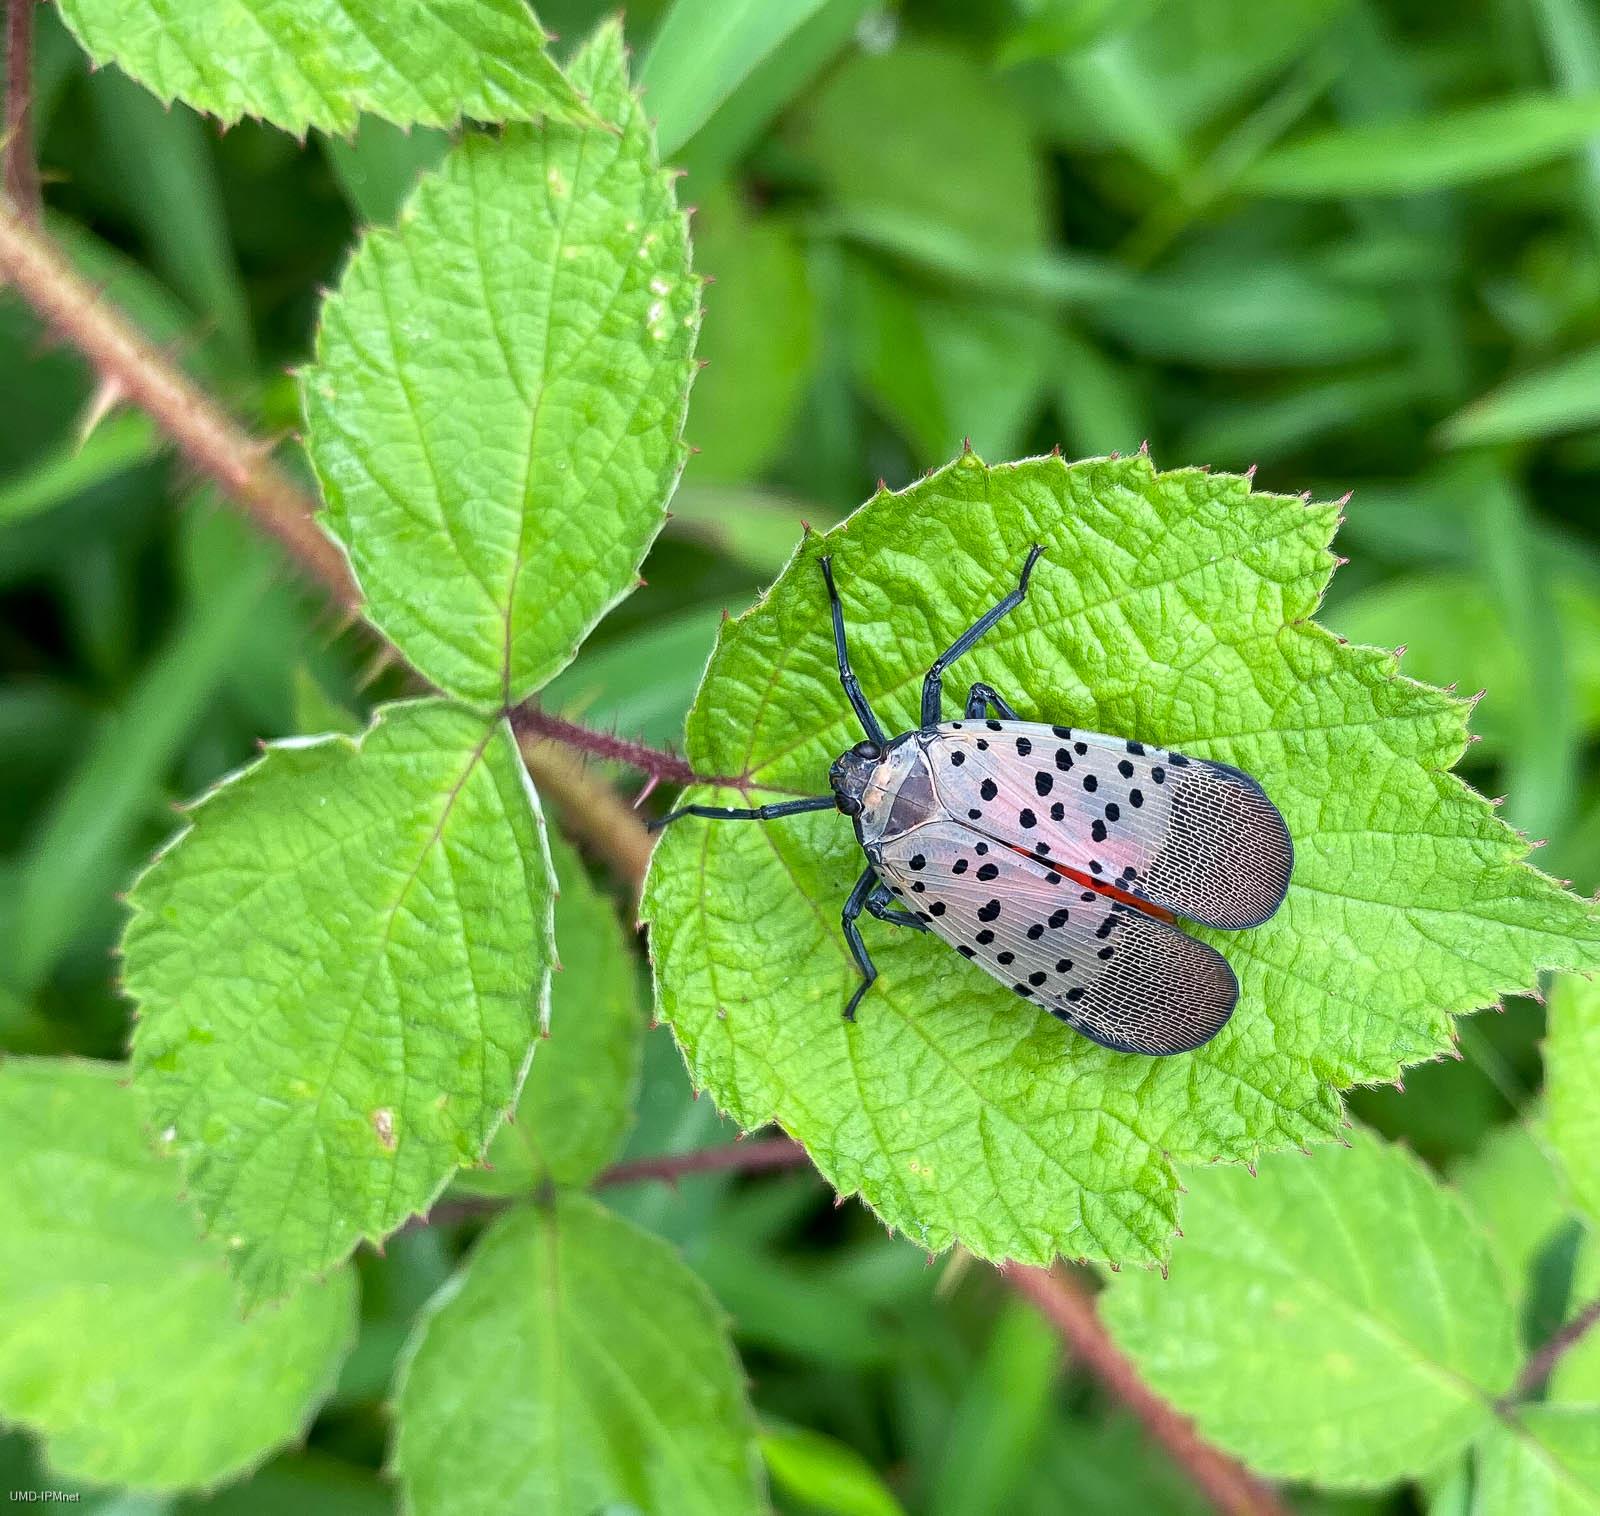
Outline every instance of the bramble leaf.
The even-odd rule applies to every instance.
[[[1570,1217],[1565,1180],[1555,1164],[1548,1138],[1541,1128],[1529,1122],[1517,1122],[1490,1132],[1477,1150],[1451,1174],[1467,1203],[1486,1231],[1490,1246],[1501,1264],[1522,1320],[1527,1310],[1526,1299],[1533,1292],[1535,1264],[1556,1230]]]
[[[724,1320],[708,1291],[669,1246],[583,1196],[564,1192],[548,1207],[510,1211],[485,1235],[460,1275],[437,1298],[417,1329],[399,1381],[393,1464],[414,1516],[496,1516],[510,1510],[569,1516],[625,1508],[649,1516],[751,1516],[761,1511],[754,1432]]]
[[[195,805],[189,826],[136,883],[124,946],[127,986],[142,1008],[133,1050],[136,1080],[157,1128],[184,1161],[192,1194],[212,1233],[224,1239],[247,1301],[275,1298],[428,1205],[459,1165],[476,1162],[521,1083],[545,1003],[552,950],[552,892],[542,818],[508,729],[438,700],[385,707],[358,741],[340,736],[281,744]]]
[[[1351,1147],[1273,1156],[1254,1178],[1237,1167],[1189,1171],[1184,1235],[1168,1277],[1132,1270],[1115,1279],[1101,1300],[1103,1321],[1153,1389],[1195,1421],[1202,1435],[1266,1474],[1334,1487],[1373,1487],[1434,1468],[1494,1422],[1493,1400],[1510,1386],[1517,1367],[1515,1318],[1503,1275],[1468,1208],[1412,1155],[1358,1130]]]
[[[1477,1482],[1473,1510],[1491,1516],[1497,1513],[1514,1513],[1518,1516],[1600,1516],[1600,1417],[1593,1406],[1531,1405],[1518,1410],[1521,1430],[1506,1424],[1492,1429],[1478,1450]]]
[[[191,1488],[231,1480],[259,1462],[271,1449],[301,1435],[316,1407],[329,1392],[355,1333],[355,1278],[345,1268],[306,1286],[281,1306],[243,1318],[220,1250],[198,1238],[194,1217],[179,1197],[179,1168],[150,1149],[123,1065],[14,1058],[0,1069],[0,1263],[0,1416],[43,1434],[52,1470],[69,1478],[148,1490]]]
[[[1566,1174],[1577,1205],[1600,1228],[1600,983],[1570,975],[1555,980],[1550,994],[1548,1035],[1544,1050],[1547,1076],[1545,1129]]]
[[[392,229],[369,230],[322,314],[315,365],[301,376],[310,453],[327,497],[326,526],[346,548],[371,619],[432,682],[463,699],[495,704],[519,701],[564,667],[601,615],[631,590],[687,454],[681,436],[700,312],[700,280],[691,274],[686,219],[676,206],[672,176],[656,165],[651,129],[628,82],[619,24],[607,23],[573,61],[570,76],[618,131],[552,125],[465,138],[419,186]]]
[[[114,63],[168,103],[177,98],[228,123],[253,115],[301,136],[310,127],[347,134],[363,111],[406,125],[452,126],[466,116],[482,120],[592,119],[582,99],[546,52],[546,36],[523,0],[297,0],[290,6],[254,0],[174,0],[155,9],[143,0],[61,0],[62,17],[97,64]]]
[[[970,454],[898,494],[882,493],[827,537],[812,537],[761,604],[724,628],[686,732],[697,772],[747,777],[752,799],[826,792],[828,763],[860,736],[838,686],[818,557],[833,551],[858,673],[889,731],[914,725],[922,669],[1013,585],[1030,543],[1045,545],[1027,601],[950,673],[951,692],[983,677],[1026,716],[1140,738],[1237,765],[1256,776],[1286,816],[1298,854],[1285,906],[1254,931],[1200,933],[1229,959],[1242,985],[1239,1007],[1219,1037],[1193,1054],[1159,1061],[1111,1053],[1069,1033],[932,938],[866,920],[863,931],[882,975],[852,1027],[839,1014],[858,978],[839,930],[839,907],[864,863],[847,820],[828,813],[759,824],[678,822],[657,847],[642,913],[652,920],[658,1003],[684,1048],[693,1078],[746,1128],[777,1120],[803,1142],[826,1177],[932,1250],[958,1239],[983,1256],[1043,1262],[1058,1253],[1150,1262],[1164,1256],[1177,1212],[1175,1161],[1248,1160],[1268,1149],[1330,1138],[1340,1130],[1339,1086],[1383,1079],[1450,1048],[1451,1018],[1532,983],[1540,966],[1600,962],[1600,928],[1590,907],[1526,865],[1527,845],[1448,770],[1464,749],[1468,703],[1400,677],[1392,654],[1343,645],[1311,620],[1334,563],[1326,549],[1339,509],[1251,491],[1246,479],[1188,470],[1158,475],[1145,457],[1066,464],[1048,457],[990,469]],[[733,789],[690,797],[738,801]]]
[[[639,1002],[640,978],[612,902],[593,885],[574,850],[552,832],[548,839],[559,892],[554,915],[559,971],[551,976],[550,1036],[539,1043],[512,1117],[494,1134],[482,1170],[466,1170],[456,1178],[457,1188],[480,1195],[512,1195],[530,1192],[544,1181],[581,1186],[616,1155],[631,1117],[632,1097],[638,1078],[645,1022]]]

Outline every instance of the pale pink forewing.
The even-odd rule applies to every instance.
[[[1235,977],[1222,955],[1168,923],[1089,888],[962,823],[945,819],[925,825],[883,846],[877,869],[898,900],[944,940],[1016,992],[1107,1048],[1145,1054],[1171,1054],[1190,1050],[1211,1038],[1227,1020],[1239,994]]]
[[[1235,768],[1119,738],[1043,724],[976,719],[947,723],[923,741],[946,813],[995,841],[1009,844],[1176,914],[1219,928],[1255,926],[1275,912],[1286,894],[1293,861],[1292,841],[1281,815],[1256,781]]]

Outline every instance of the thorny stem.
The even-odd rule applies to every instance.
[[[3,146],[3,188],[28,223],[37,224],[41,209],[39,179],[33,148],[32,101],[32,61],[35,0],[6,0],[6,83]]]
[[[1289,1516],[1274,1492],[1235,1461],[1203,1441],[1191,1425],[1144,1384],[1133,1364],[1118,1348],[1100,1320],[1090,1293],[1063,1274],[1039,1268],[1008,1266],[1000,1271],[1012,1288],[1040,1311],[1083,1365],[1138,1418],[1148,1434],[1165,1448],[1210,1503],[1226,1516]]]
[[[685,785],[702,781],[685,759],[640,743],[589,728],[543,711],[529,702],[510,709],[507,716],[517,737],[545,737],[601,758],[624,763],[662,783]]]
[[[680,1153],[622,1162],[610,1166],[590,1182],[597,1188],[656,1181],[672,1185],[688,1175],[718,1172],[757,1172],[778,1168],[802,1166],[808,1162],[804,1148],[787,1136],[741,1141]],[[436,1203],[421,1221],[423,1225],[449,1224],[489,1214],[510,1203],[505,1197],[468,1197]]]
[[[1528,1399],[1542,1388],[1563,1356],[1575,1347],[1600,1321],[1600,1297],[1589,1303],[1559,1329],[1529,1358],[1511,1391],[1498,1405],[1502,1411],[1510,1410],[1516,1402]]]
[[[722,1145],[683,1153],[618,1163],[604,1171],[595,1182],[602,1186],[621,1185],[653,1180],[673,1185],[687,1175],[710,1172],[749,1172],[804,1165],[809,1161],[803,1147],[791,1138],[773,1137]]]
[[[147,412],[192,464],[282,546],[292,560],[321,585],[342,609],[354,613],[360,598],[339,549],[315,526],[312,503],[271,459],[269,447],[241,428],[213,398],[178,369],[81,275],[11,199],[0,199],[0,277],[12,283],[47,325],[81,351],[93,365],[103,386]]]

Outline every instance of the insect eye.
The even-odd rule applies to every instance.
[[[838,810],[847,816],[852,818],[858,816],[862,810],[862,802],[853,796],[840,794],[837,798],[836,802]]]
[[[879,759],[882,755],[882,751],[878,744],[870,740],[863,740],[855,745],[853,750],[858,756],[869,759]]]

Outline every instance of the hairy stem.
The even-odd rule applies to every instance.
[[[37,225],[41,211],[40,187],[33,145],[32,102],[32,61],[35,0],[6,0],[6,83],[3,144],[3,189],[26,221]]]
[[[1229,1516],[1288,1516],[1288,1511],[1272,1490],[1232,1459],[1202,1440],[1191,1424],[1151,1391],[1102,1325],[1090,1293],[1061,1273],[1037,1268],[1006,1266],[1000,1271],[1010,1285],[1041,1312],[1084,1366],[1139,1419],[1148,1434],[1161,1445],[1217,1510]]]
[[[14,200],[0,199],[0,279],[12,283],[48,326],[84,354],[109,392],[144,409],[189,461],[284,548],[289,557],[346,611],[357,611],[360,598],[339,549],[315,526],[312,502],[271,459],[269,447],[240,427],[209,394],[193,382],[73,268],[58,248],[35,227]]]
[[[529,702],[508,711],[510,725],[519,738],[544,737],[598,757],[624,763],[660,782],[683,785],[701,781],[685,759],[643,744],[591,729],[543,711]]]
[[[604,1171],[595,1182],[602,1187],[652,1181],[674,1184],[684,1176],[709,1172],[751,1172],[806,1165],[809,1161],[804,1149],[798,1142],[786,1137],[771,1137],[739,1142],[682,1153],[618,1163]]]
[[[1519,1401],[1530,1398],[1543,1387],[1564,1355],[1573,1349],[1600,1321],[1600,1297],[1589,1303],[1559,1329],[1528,1359],[1511,1392],[1501,1403],[1502,1410]]]
[[[703,1149],[617,1163],[601,1172],[590,1184],[596,1188],[655,1181],[673,1185],[688,1175],[716,1172],[754,1172],[805,1165],[809,1161],[801,1145],[785,1136],[737,1142]],[[494,1213],[512,1203],[512,1197],[472,1196],[438,1202],[412,1225],[448,1225]]]

